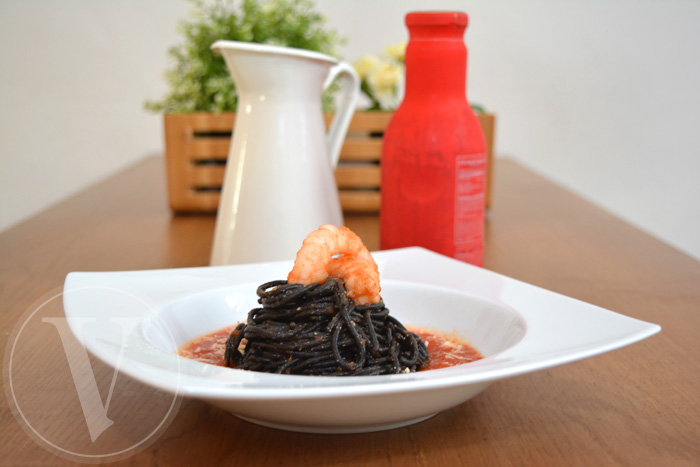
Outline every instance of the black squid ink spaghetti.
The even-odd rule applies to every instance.
[[[347,294],[344,278],[328,277],[323,283],[301,284],[280,280],[261,284],[257,290],[261,307],[251,310],[245,323],[241,323],[235,328],[226,342],[224,360],[227,366],[248,370],[284,374],[341,376],[348,375],[377,375],[417,371],[429,361],[428,352],[423,341],[394,318],[381,300],[366,304],[359,304]]]

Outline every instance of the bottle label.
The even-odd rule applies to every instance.
[[[455,202],[454,231],[454,243],[456,250],[455,254],[456,258],[465,260],[473,255],[473,248],[481,249],[483,238],[483,219],[485,190],[486,158],[485,153],[476,155],[461,155],[456,157],[455,176]]]

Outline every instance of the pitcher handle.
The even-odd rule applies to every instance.
[[[332,67],[323,85],[324,90],[329,86],[337,76],[341,75],[343,92],[339,102],[338,108],[332,121],[330,127],[328,134],[328,139],[330,159],[332,167],[336,167],[348,128],[356,107],[359,96],[360,88],[360,81],[358,76],[353,67],[346,62],[340,62]]]

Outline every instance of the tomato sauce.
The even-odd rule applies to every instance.
[[[426,345],[430,359],[427,365],[425,365],[418,371],[424,371],[449,367],[471,362],[477,360],[482,359],[483,355],[473,347],[465,343],[458,338],[450,335],[438,332],[431,332],[420,329],[409,329],[415,334],[419,336]]]
[[[184,357],[202,362],[219,366],[226,366],[224,361],[225,347],[226,342],[231,332],[236,328],[235,324],[214,332],[192,340],[180,347],[177,354]]]
[[[452,336],[438,332],[432,332],[420,329],[409,329],[424,341],[427,347],[430,358],[430,362],[419,370],[423,371],[449,367],[478,360],[484,357],[476,349]],[[207,335],[195,339],[185,344],[178,350],[177,354],[184,357],[202,362],[219,366],[226,366],[224,360],[225,346],[226,340],[237,325],[232,325]]]

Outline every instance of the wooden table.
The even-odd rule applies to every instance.
[[[151,464],[312,465],[316,464],[371,465],[700,465],[700,263],[510,161],[497,161],[492,207],[487,220],[485,268],[662,326],[662,333],[626,348],[583,361],[498,382],[481,395],[427,421],[408,427],[379,433],[350,435],[311,435],[274,430],[253,425],[196,400],[183,400],[170,426],[145,449],[124,459],[124,463]],[[212,216],[171,216],[167,208],[163,160],[150,158],[7,231],[0,235],[0,322],[6,365],[8,345],[19,323],[49,294],[60,290],[66,274],[74,270],[122,270],[206,266],[215,222]],[[26,375],[37,382],[23,389],[36,404],[47,397],[58,374],[66,372],[64,355],[50,326],[30,336],[38,356],[26,360]],[[36,444],[13,417],[7,396],[0,410],[1,463],[50,464],[66,462]],[[88,429],[56,421],[75,412],[75,390],[68,385],[63,394],[66,402],[46,407],[49,427],[59,434],[71,429],[85,438]],[[375,250],[378,246],[377,217],[353,216],[345,221]],[[134,394],[156,402],[163,395],[122,376],[121,384]],[[93,368],[104,398],[113,372],[94,360]],[[2,375],[7,389],[8,368]],[[48,370],[44,364],[55,359]]]

